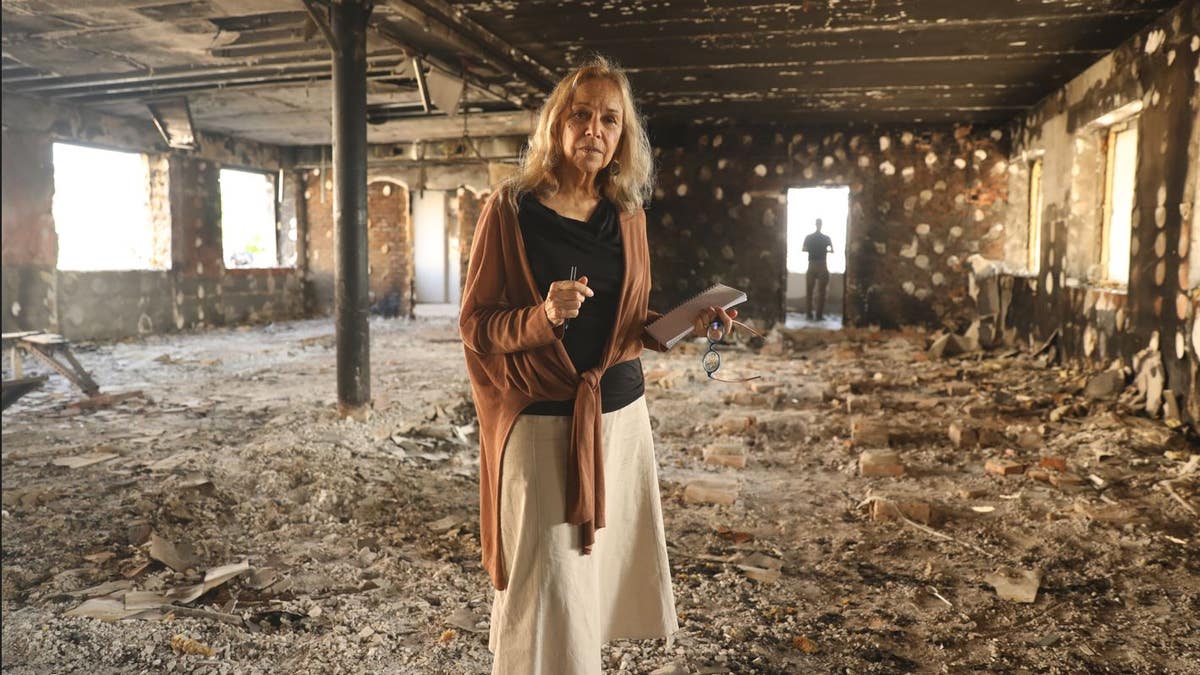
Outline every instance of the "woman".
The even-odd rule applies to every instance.
[[[639,356],[644,347],[665,350],[643,330],[658,314],[646,309],[651,282],[643,203],[652,190],[652,152],[625,74],[599,57],[562,79],[543,106],[519,173],[487,200],[476,228],[460,315],[460,327],[480,427],[481,535],[483,563],[495,587],[489,648],[494,654],[493,673],[520,675],[600,674],[602,644],[610,639],[671,637],[677,626],[668,568],[652,438]],[[704,336],[709,322],[721,320],[727,333],[736,312],[710,308],[696,317],[695,335]]]

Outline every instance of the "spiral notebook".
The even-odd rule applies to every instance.
[[[694,319],[702,309],[713,306],[718,306],[727,309],[748,300],[745,292],[720,284],[715,285],[690,298],[646,327],[651,336],[669,349],[692,332]]]

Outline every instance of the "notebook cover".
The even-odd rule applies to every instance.
[[[717,306],[727,309],[748,300],[745,292],[720,284],[715,285],[681,303],[656,321],[645,328],[657,341],[670,348],[692,332],[694,319],[702,309],[712,306]]]

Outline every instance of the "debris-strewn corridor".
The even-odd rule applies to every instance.
[[[925,332],[776,330],[761,343],[728,348],[728,368],[765,377],[744,386],[709,382],[700,368],[698,344],[644,357],[680,628],[675,643],[620,641],[604,650],[605,668],[629,673],[971,672],[1196,672],[1200,566],[1195,549],[1200,470],[1184,436],[1134,413],[1130,394],[1022,348],[931,359]],[[365,424],[336,418],[330,389],[312,384],[334,370],[333,336],[322,319],[76,347],[81,362],[106,376],[107,389],[144,392],[109,409],[79,411],[68,406],[79,398],[60,378],[6,411],[3,435],[3,662],[5,672],[356,672],[485,673],[491,666],[486,644],[491,589],[479,565],[475,429],[456,325],[446,318],[371,321],[377,388],[375,414]]]

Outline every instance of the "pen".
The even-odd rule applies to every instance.
[[[577,268],[575,265],[571,265],[569,273],[569,278],[572,282],[577,280]],[[566,319],[563,324],[563,328],[564,332],[568,329],[570,320]]]

